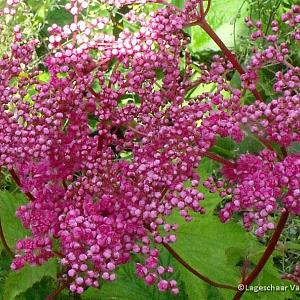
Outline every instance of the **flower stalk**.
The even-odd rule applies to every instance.
[[[215,32],[203,17],[197,23],[212,39],[219,47],[227,58],[233,65],[234,67],[239,73],[241,75],[245,74],[245,71],[234,55],[227,47]],[[256,99],[262,101],[263,101],[263,99],[259,92],[255,89],[252,92]]]
[[[259,261],[254,269],[248,277],[241,283],[246,287],[242,290],[239,290],[234,297],[233,300],[240,300],[245,291],[245,288],[250,285],[257,277],[262,270],[275,249],[277,243],[286,223],[289,215],[289,212],[285,210],[282,214],[280,218],[276,228],[268,244],[268,245]]]
[[[175,250],[167,244],[165,243],[163,243],[164,248],[183,266],[190,272],[200,279],[201,280],[209,284],[218,288],[220,288],[232,290],[237,290],[237,288],[233,286],[216,282],[212,280],[206,276],[200,273],[191,266],[182,258],[181,258]]]

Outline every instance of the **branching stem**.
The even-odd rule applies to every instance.
[[[223,158],[224,157],[221,157],[211,152],[208,151],[203,155],[213,160],[222,164],[233,168],[235,167],[235,163],[232,162]]]
[[[218,288],[220,288],[234,290],[236,291],[238,289],[235,287],[230,285],[224,284],[219,283],[212,280],[204,275],[200,273],[192,267],[174,251],[174,249],[167,244],[165,243],[163,243],[163,245],[168,252],[183,266],[189,271],[203,281],[209,284]]]
[[[16,184],[21,188],[21,182],[18,176],[14,170],[12,169],[10,170],[9,171]],[[32,201],[36,200],[35,199],[33,195],[29,192],[26,192],[25,195]]]
[[[64,283],[55,290],[49,295],[44,299],[46,300],[53,300],[67,287],[68,283],[66,282]]]
[[[203,17],[197,23],[212,39],[219,47],[227,58],[233,65],[234,67],[241,75],[245,73],[245,71],[237,60],[235,56],[227,47],[215,32],[211,27],[206,21]],[[252,92],[256,99],[263,101],[263,99],[259,92],[256,89],[252,91]]]
[[[255,268],[247,278],[247,279],[242,282],[244,286],[243,290],[237,292],[233,299],[234,300],[238,300],[241,298],[245,291],[247,286],[251,285],[251,284],[256,278],[259,274],[265,265],[272,254],[275,248],[281,234],[287,221],[289,215],[289,211],[285,211],[282,213],[276,228],[270,240],[266,249]]]

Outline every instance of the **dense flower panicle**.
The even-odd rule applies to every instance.
[[[300,107],[299,84],[299,74],[300,68],[296,67],[284,73],[278,72],[276,75],[276,82],[273,89],[277,92],[283,92],[284,95],[273,100],[269,103],[265,103],[258,101],[251,105],[243,106],[236,116],[251,132],[270,141],[278,143],[281,146],[287,147],[294,143],[299,143],[300,139],[299,132],[300,127],[299,118]]]
[[[277,99],[273,99],[270,103],[264,103],[258,99],[254,104],[242,106],[240,111],[236,112],[236,117],[247,129],[261,137],[265,138],[269,141],[278,143],[280,146],[287,147],[294,143],[299,143],[300,139],[299,132],[300,125],[299,121],[300,103],[299,93],[300,81],[300,68],[292,65],[288,62],[289,48],[289,40],[279,41],[278,36],[279,24],[276,20],[271,23],[273,32],[272,36],[263,34],[261,22],[255,23],[248,18],[247,23],[249,27],[255,27],[256,31],[253,34],[253,39],[263,39],[268,45],[265,49],[259,50],[255,49],[245,74],[241,76],[243,88],[254,89],[259,79],[259,71],[265,66],[272,63],[279,63],[285,67],[284,71],[279,71],[276,73],[275,80],[273,87],[274,92],[279,94]],[[291,41],[298,38],[299,33],[300,7],[295,5],[289,12],[282,17],[283,21],[287,23],[293,30],[289,33]]]
[[[274,228],[274,224],[269,220],[269,216],[274,213],[278,209],[287,209],[292,213],[296,215],[300,215],[300,158],[299,154],[293,154],[289,155],[282,161],[276,160],[276,153],[264,150],[259,156],[248,154],[242,155],[238,160],[235,167],[224,166],[223,169],[224,178],[228,180],[229,184],[235,184],[232,193],[232,197],[231,201],[226,203],[224,207],[220,212],[220,217],[223,222],[228,221],[234,212],[243,212],[243,217],[244,225],[246,229],[250,230],[255,223],[257,227],[255,232],[257,236],[263,236],[266,231]]]
[[[16,28],[16,43],[12,46],[12,56],[4,56],[1,62],[1,129],[1,165],[16,170],[23,192],[32,194],[34,200],[18,209],[17,214],[24,226],[32,231],[32,236],[20,241],[16,249],[18,253],[12,265],[13,269],[21,268],[25,263],[40,264],[54,255],[51,238],[59,239],[63,264],[71,281],[70,290],[82,293],[85,286],[98,287],[98,279],[115,280],[115,267],[130,260],[130,253],[139,253],[145,257],[147,270],[144,279],[147,284],[157,284],[160,291],[170,290],[175,294],[179,293],[175,281],[166,281],[163,274],[173,269],[147,263],[153,258],[154,244],[176,242],[176,224],[169,224],[165,219],[177,207],[182,217],[191,221],[190,211],[205,213],[199,202],[205,198],[197,189],[200,177],[195,173],[203,154],[214,144],[216,135],[240,137],[238,126],[230,123],[230,109],[240,100],[237,91],[227,100],[221,93],[229,88],[222,76],[226,67],[233,68],[224,59],[215,57],[211,70],[204,69],[199,83],[218,83],[218,91],[193,98],[188,105],[184,105],[185,92],[193,83],[189,78],[191,70],[182,81],[179,69],[180,53],[187,45],[187,41],[181,31],[186,20],[176,15],[174,8],[167,7],[151,14],[151,18],[135,33],[124,30],[117,39],[96,33],[105,26],[107,19],[98,19],[88,24],[79,21],[63,28],[53,25],[50,29],[50,48],[56,51],[45,59],[45,63],[50,75],[49,79],[41,79],[39,71],[28,68],[32,56],[34,43],[20,45],[21,36]],[[118,59],[112,72],[107,79],[108,61]],[[90,128],[89,119],[92,115],[98,121],[95,133]],[[75,44],[62,48],[63,42],[69,39],[75,40]],[[90,49],[98,49],[99,57],[91,57]],[[120,155],[128,151],[131,157],[122,160]],[[85,40],[95,28],[95,39]],[[96,81],[101,88],[96,92],[92,87]],[[191,181],[191,187],[184,188],[184,182]],[[163,78],[159,84],[158,72],[163,73]],[[122,104],[122,98],[131,100]],[[212,104],[209,100],[210,96],[214,99]]]
[[[19,269],[26,263],[41,264],[54,255],[58,255],[69,280],[71,292],[82,293],[87,286],[99,287],[99,280],[115,280],[117,266],[130,261],[132,253],[137,253],[142,261],[136,265],[136,274],[149,285],[156,285],[160,291],[179,292],[176,281],[166,279],[166,274],[174,272],[172,267],[159,265],[158,244],[170,244],[176,241],[177,224],[170,224],[167,217],[176,209],[187,222],[192,220],[191,212],[206,213],[201,203],[206,198],[198,189],[201,179],[197,172],[203,158],[215,144],[218,137],[229,137],[238,143],[243,140],[245,127],[249,125],[255,134],[285,146],[299,141],[299,77],[299,68],[293,68],[277,74],[274,90],[284,95],[268,104],[257,101],[253,105],[241,106],[242,91],[230,88],[225,75],[233,69],[233,64],[222,57],[214,56],[210,66],[200,65],[200,75],[195,79],[190,53],[185,49],[189,42],[181,29],[198,19],[197,6],[199,1],[186,1],[183,11],[168,4],[142,17],[130,12],[125,16],[136,26],[136,30],[125,29],[116,37],[104,33],[109,19],[101,17],[87,21],[80,20],[80,13],[89,3],[85,1],[72,1],[65,6],[74,17],[73,23],[61,27],[55,24],[49,27],[49,49],[53,52],[43,61],[49,75],[46,79],[42,72],[31,67],[36,41],[23,42],[20,27],[15,27],[15,42],[9,55],[4,55],[0,62],[0,167],[5,167],[16,174],[23,192],[32,197],[31,201],[17,209],[17,215],[33,235],[18,242],[12,268]],[[226,222],[234,212],[243,212],[245,227],[249,230],[254,222],[257,226],[256,235],[261,236],[275,225],[268,219],[269,215],[284,207],[294,214],[300,215],[300,158],[298,154],[290,154],[282,162],[274,152],[264,151],[257,156],[246,154],[222,168],[226,182],[209,180],[204,184],[210,191],[233,197],[220,212],[221,219]],[[255,53],[242,80],[244,87],[254,90],[258,69],[273,59],[284,63],[288,45],[281,44],[278,49],[274,44],[276,39],[271,38],[273,45],[261,53]],[[215,90],[192,96],[186,96],[196,85],[214,85]],[[133,1],[104,1],[119,8]],[[59,241],[60,252],[52,248],[55,238]],[[297,19],[298,10],[294,7],[291,18]],[[184,56],[184,74],[182,70],[182,56]],[[272,23],[274,32],[277,25]]]

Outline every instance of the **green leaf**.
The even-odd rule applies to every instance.
[[[12,194],[6,191],[0,191],[0,216],[3,230],[5,238],[10,248],[14,248],[17,241],[25,237],[28,232],[23,227],[19,219],[15,215],[16,209],[27,202],[25,198],[22,194]]]
[[[0,297],[3,293],[3,290],[5,282],[5,280],[8,275],[10,271],[11,258],[7,253],[3,251],[0,255]]]
[[[293,144],[288,148],[288,152],[291,153],[299,153],[300,151],[300,144],[298,143],[294,144]]]
[[[300,244],[292,242],[288,242],[285,244],[285,248],[286,247],[289,249],[296,250],[300,250]]]
[[[246,16],[247,10],[246,11],[247,6],[245,1],[235,0],[224,0],[222,1],[213,1],[209,12],[206,18],[207,22],[215,31],[225,44],[227,47],[232,48],[234,47],[234,35],[242,34],[245,27],[243,21],[243,17]],[[198,26],[193,26],[191,29],[191,39],[190,50],[193,52],[199,52],[208,49],[216,51],[220,51],[218,47],[202,29]]]
[[[235,157],[235,153],[234,153],[236,149],[236,145],[232,139],[228,137],[225,138],[217,137],[217,141],[216,145],[212,148],[213,151],[223,157],[229,159],[234,159]]]
[[[235,158],[237,154],[241,154],[250,153],[256,154],[263,150],[264,148],[261,142],[252,134],[245,133],[245,137],[241,143],[237,144],[230,138],[226,137],[227,138],[222,138],[218,137],[216,145],[212,148],[213,152],[214,152],[225,158],[229,159],[233,159]]]
[[[246,135],[244,139],[241,143],[238,144],[237,148],[237,152],[240,154],[247,153],[251,153],[256,154],[263,150],[264,148],[264,147],[258,139],[253,135],[249,134],[250,135]]]
[[[208,158],[205,157],[201,159],[200,165],[198,169],[198,174],[200,175],[201,179],[202,183],[203,182],[210,176],[211,176],[214,170],[218,170],[219,168],[219,164],[216,162]],[[201,187],[201,191],[205,192],[207,190]]]
[[[43,265],[34,267],[26,265],[25,267],[18,271],[11,271],[5,281],[3,295],[2,300],[13,300],[19,295],[25,292],[29,289],[36,283],[42,280],[43,276],[48,276],[56,280],[57,266],[56,259],[52,259],[47,262]]]
[[[53,25],[51,24],[56,24],[60,26],[63,26],[72,23],[73,19],[72,15],[66,10],[65,9],[61,9],[61,7],[57,6],[50,6],[50,8],[47,15],[46,20],[47,23]]]
[[[53,291],[57,289],[57,284],[53,278],[48,276],[44,276],[41,281],[37,282],[30,288],[15,298],[17,300],[40,300],[47,299],[45,298],[53,292]],[[57,300],[61,299],[70,300],[70,298],[68,297],[63,297],[63,295],[58,295],[60,296],[56,297]]]
[[[43,2],[38,0],[28,0],[28,2],[27,2],[30,8],[34,10],[35,11],[37,11],[43,4]]]
[[[195,87],[192,91],[189,96],[190,97],[195,97],[201,95],[206,92],[212,92],[215,88],[215,84],[211,83],[209,84],[199,84],[196,88]]]
[[[177,7],[182,9],[184,6],[184,0],[172,0],[171,3]]]
[[[234,71],[234,73],[230,81],[230,85],[234,88],[241,88],[241,81],[240,76],[238,72],[239,71]]]
[[[99,93],[101,91],[101,87],[99,83],[99,79],[97,78],[94,80],[93,81],[91,87],[96,93]]]
[[[37,76],[39,80],[43,83],[48,83],[50,80],[50,74],[46,72],[43,72],[41,73]]]

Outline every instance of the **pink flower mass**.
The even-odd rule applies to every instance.
[[[101,16],[88,20],[79,18],[89,4],[85,1],[72,1],[64,7],[75,17],[73,23],[63,26],[52,24],[49,28],[48,54],[43,63],[49,75],[45,80],[42,71],[33,62],[38,40],[24,40],[21,26],[14,29],[15,40],[10,51],[0,59],[0,167],[7,168],[29,199],[28,203],[18,208],[16,214],[31,235],[16,243],[16,253],[11,268],[17,271],[26,264],[39,265],[56,256],[64,267],[70,290],[81,294],[87,286],[99,287],[99,280],[117,280],[115,272],[118,266],[131,261],[133,253],[139,256],[141,262],[136,264],[136,275],[148,285],[156,285],[160,292],[170,290],[175,296],[179,292],[176,281],[165,278],[165,274],[174,272],[172,267],[160,265],[158,245],[169,245],[176,242],[177,224],[170,223],[168,216],[177,212],[189,223],[194,213],[205,214],[204,204],[206,200],[202,187],[227,199],[219,213],[222,222],[228,222],[234,214],[242,216],[244,228],[260,237],[277,226],[270,217],[275,211],[300,216],[300,154],[289,151],[289,147],[300,142],[300,68],[288,63],[289,46],[300,40],[300,7],[296,5],[279,20],[272,22],[272,35],[265,35],[259,23],[247,18],[246,23],[253,30],[252,39],[264,41],[264,49],[254,49],[250,61],[241,75],[241,88],[232,88],[225,76],[237,68],[234,55],[214,56],[211,64],[199,64],[201,76],[194,78],[191,55],[187,49],[189,39],[183,30],[194,25],[206,26],[196,0],[186,1],[182,9],[161,1],[135,1],[131,0],[101,1],[107,5],[118,7],[134,4],[162,3],[158,9],[141,16],[133,11],[125,15],[136,30],[123,29],[116,38],[105,30],[112,20]],[[242,153],[232,160],[223,159],[212,151],[219,138],[228,138],[240,144],[250,133],[266,148],[257,154]],[[268,63],[277,63],[282,67],[275,75],[273,89],[276,97],[267,104],[256,91],[260,69]],[[212,177],[202,178],[198,171],[205,157],[217,161],[221,167],[221,176],[216,182]],[[193,97],[187,97],[190,90],[197,85],[216,87],[213,91],[207,90]],[[288,40],[282,42],[277,35],[283,25],[288,29]],[[254,103],[246,104],[242,99],[246,91],[256,95]],[[18,3],[9,3],[1,15],[12,14]]]

